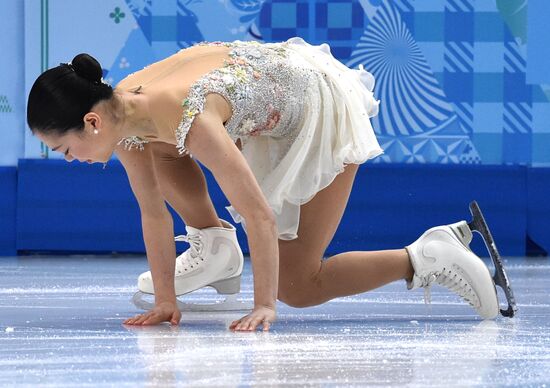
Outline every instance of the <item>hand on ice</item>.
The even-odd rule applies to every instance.
[[[263,324],[263,330],[268,332],[271,323],[276,320],[276,312],[274,306],[273,308],[262,306],[260,307],[255,307],[251,313],[238,320],[232,322],[228,329],[235,331],[255,331],[259,324]]]
[[[143,314],[139,314],[131,318],[125,320],[122,324],[137,325],[156,325],[163,322],[168,321],[173,325],[178,325],[180,321],[181,317],[181,313],[178,308],[176,302],[162,302],[155,305],[153,309]]]

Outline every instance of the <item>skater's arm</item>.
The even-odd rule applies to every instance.
[[[174,273],[176,253],[173,228],[173,220],[171,215],[165,207],[161,212],[154,214],[142,213],[142,224],[143,236],[146,248],[148,262],[150,267],[153,281],[155,296],[155,303],[158,304],[164,302],[176,303],[176,298],[174,286]]]
[[[208,98],[205,110],[196,117],[185,141],[185,146],[189,152],[211,171],[222,190],[237,212],[244,218],[246,223],[254,277],[254,298],[255,308],[266,307],[274,310],[277,296],[278,282],[278,235],[274,215],[244,157],[227,133],[217,112],[208,110]]]
[[[176,254],[173,227],[173,220],[167,208],[159,186],[155,171],[150,148],[146,144],[143,151],[128,150],[118,150],[117,155],[126,170],[131,187],[140,207],[143,236],[146,248],[147,256],[153,279],[156,304],[166,301],[175,303],[176,299],[173,280]]]

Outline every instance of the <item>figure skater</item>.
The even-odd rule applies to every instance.
[[[472,234],[466,221],[432,228],[405,249],[344,252],[324,260],[323,255],[339,224],[359,165],[382,153],[368,118],[378,114],[378,101],[373,97],[374,77],[364,69],[350,69],[334,58],[328,45],[314,46],[297,37],[281,43],[236,42],[206,42],[184,49],[125,78],[114,89],[103,81],[101,64],[85,53],[40,75],[29,92],[27,120],[32,133],[53,150],[63,153],[67,161],[107,163],[114,152],[124,167],[140,208],[143,234],[150,271],[139,276],[138,289],[155,295],[154,309],[123,321],[130,325],[178,324],[181,318],[176,296],[210,285],[224,295],[239,291],[243,255],[238,245],[234,226],[216,215],[198,160],[210,170],[232,206],[227,207],[234,221],[242,224],[248,239],[254,282],[254,303],[252,312],[230,324],[231,331],[267,330],[276,318],[276,299],[295,307],[313,306],[340,297],[364,292],[404,278],[409,290],[438,283],[454,291],[472,305],[482,318],[494,318],[498,313],[497,293],[488,268],[468,247]],[[191,245],[176,261],[173,222],[165,202],[169,203],[186,224],[187,235],[179,237]]]

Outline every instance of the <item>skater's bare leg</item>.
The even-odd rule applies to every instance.
[[[316,305],[337,297],[361,293],[399,279],[411,279],[414,273],[406,249],[367,252],[359,251],[341,253],[325,260],[322,260],[326,248],[332,239],[340,221],[349,198],[358,165],[351,164],[347,166],[344,172],[338,175],[328,187],[316,194],[312,200],[301,206],[300,222],[297,239],[288,241],[279,240],[280,264],[279,299],[288,304],[297,307],[302,307]]]
[[[373,251],[369,252],[361,251],[345,252],[331,257],[320,264],[319,272],[315,276],[315,280],[318,284],[320,291],[312,303],[317,304],[336,297],[356,294],[377,288],[391,282],[402,279],[411,280],[414,273],[406,249],[399,250]]]
[[[208,192],[205,177],[198,163],[188,155],[184,156],[178,155],[176,148],[172,145],[160,143],[155,143],[154,153],[155,157],[155,166],[158,178],[164,198],[174,209],[182,219],[186,225],[199,229],[217,226],[222,227]]]

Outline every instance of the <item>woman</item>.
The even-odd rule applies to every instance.
[[[101,81],[101,66],[90,55],[80,54],[70,63],[48,70],[37,79],[29,95],[27,120],[32,132],[48,146],[65,154],[66,160],[107,163],[114,151],[124,166],[141,211],[143,232],[151,273],[139,278],[154,287],[155,309],[126,320],[125,324],[146,325],[168,321],[177,325],[181,316],[176,306],[175,284],[195,281],[185,271],[215,254],[190,237],[190,254],[175,265],[173,221],[165,205],[166,200],[183,219],[189,233],[201,237],[216,232],[235,233],[232,225],[218,218],[208,195],[203,174],[195,159],[211,171],[231,204],[228,209],[236,222],[241,222],[247,233],[254,276],[254,307],[251,313],[231,324],[231,330],[254,330],[259,326],[266,330],[276,317],[276,298],[295,307],[316,305],[336,297],[360,293],[399,279],[406,279],[408,288],[427,287],[434,282],[446,285],[472,304],[483,318],[494,318],[498,311],[497,295],[487,267],[467,247],[472,235],[465,222],[432,228],[406,249],[371,252],[345,252],[323,261],[323,255],[340,223],[359,164],[382,153],[368,118],[378,113],[378,103],[373,97],[374,77],[363,69],[351,70],[333,58],[327,45],[311,46],[298,37],[282,43],[261,44],[255,42],[205,43],[183,50],[123,79],[114,90]],[[219,274],[207,281],[223,288],[240,279],[240,269],[232,265],[233,274]]]

